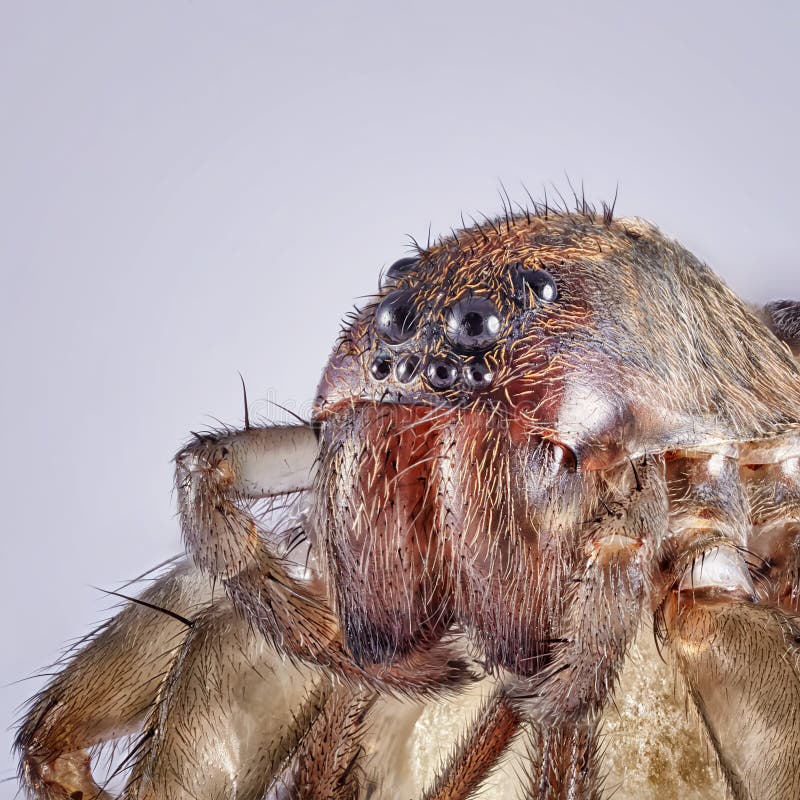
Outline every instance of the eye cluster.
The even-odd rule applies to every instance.
[[[425,314],[418,301],[416,288],[396,288],[385,296],[375,310],[374,323],[377,336],[390,350],[380,350],[369,367],[374,380],[383,381],[393,375],[398,383],[409,383],[422,372],[430,387],[440,392],[452,387],[460,380],[470,390],[487,388],[494,378],[491,370],[481,358],[498,342],[509,324],[492,300],[479,294],[469,294],[445,306],[443,328],[438,332],[432,329],[433,323],[426,321],[426,332],[439,339],[439,332],[451,349],[451,355],[433,357],[422,362],[426,343],[421,342],[417,352],[393,353],[392,349],[413,339],[420,330]],[[552,303],[559,297],[555,279],[546,270],[517,268],[513,272],[516,298],[521,301],[530,290],[541,303]],[[394,263],[387,272],[387,278],[393,281],[401,280],[418,265],[418,258],[406,258]]]
[[[490,368],[481,359],[463,364],[459,358],[448,356],[440,356],[429,358],[423,363],[422,357],[415,353],[405,353],[397,356],[382,350],[373,359],[370,366],[370,373],[375,380],[382,381],[394,374],[395,381],[400,384],[408,384],[422,374],[428,385],[436,391],[444,391],[453,387],[460,381],[468,390],[477,390],[489,387],[494,377]]]

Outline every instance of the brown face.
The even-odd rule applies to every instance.
[[[579,541],[560,532],[575,529],[588,513],[581,496],[594,479],[581,482],[575,472],[583,441],[604,449],[604,439],[625,429],[619,387],[582,355],[603,344],[595,334],[597,309],[608,283],[598,277],[598,265],[617,247],[629,246],[623,231],[533,219],[497,232],[472,229],[391,267],[378,297],[347,326],[321,380],[315,415],[322,432],[317,482],[318,524],[348,645],[354,657],[383,662],[437,637],[455,622],[476,633],[491,662],[525,673],[541,665],[565,572],[580,554]],[[612,358],[595,354],[595,360],[612,365]]]
[[[517,220],[503,230],[472,228],[413,257],[400,260],[388,270],[379,295],[346,327],[320,382],[314,417],[323,422],[347,407],[365,403],[395,404],[442,409],[466,409],[512,420],[519,438],[542,437],[571,449],[577,462],[584,459],[590,449],[605,451],[631,421],[628,404],[614,375],[621,359],[605,349],[615,346],[611,336],[607,343],[597,333],[599,312],[607,315],[609,329],[624,310],[614,306],[615,287],[606,278],[610,268],[620,277],[613,263],[628,252],[632,241],[622,228],[537,218]],[[613,454],[605,453],[604,459],[619,457],[616,440]]]

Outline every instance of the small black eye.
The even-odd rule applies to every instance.
[[[419,263],[419,259],[415,257],[407,257],[394,262],[388,269],[386,273],[386,277],[393,280],[397,280],[409,272]]]
[[[441,359],[437,359],[429,363],[426,372],[428,381],[434,389],[442,390],[450,387],[455,383],[458,373],[457,367],[451,362]]]
[[[410,354],[401,358],[398,362],[395,373],[398,381],[406,383],[412,380],[418,372],[420,361],[419,355]]]
[[[452,343],[459,349],[470,352],[482,350],[492,345],[500,337],[501,323],[499,313],[496,308],[488,299],[477,297],[469,297],[460,301],[450,308],[447,317],[447,334]]]
[[[383,380],[388,377],[391,371],[391,359],[387,354],[381,353],[376,356],[370,367],[370,371],[373,377],[377,380]]]
[[[535,269],[531,270],[522,270],[520,274],[523,281],[534,293],[542,302],[549,303],[554,302],[558,297],[558,291],[556,282],[552,275],[545,270],[541,269]]]
[[[396,344],[407,340],[414,334],[417,322],[417,311],[413,301],[413,292],[409,290],[400,290],[392,293],[385,297],[376,310],[375,317],[377,330],[386,341]]]
[[[493,378],[493,374],[486,365],[480,362],[465,365],[463,375],[465,382],[469,388],[476,389],[486,388],[490,385]]]

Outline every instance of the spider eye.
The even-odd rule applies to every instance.
[[[552,275],[545,270],[541,269],[521,270],[521,277],[524,282],[534,293],[539,300],[546,303],[553,303],[558,297],[558,291],[556,282]]]
[[[451,387],[456,381],[458,374],[457,367],[449,361],[442,359],[437,359],[428,364],[426,372],[427,378],[431,386],[435,389],[441,390]]]
[[[466,384],[473,389],[479,389],[489,387],[493,378],[493,374],[486,365],[480,362],[476,362],[465,366],[463,374]]]
[[[396,376],[398,380],[403,383],[407,383],[414,378],[418,371],[420,363],[420,356],[413,354],[409,354],[401,358],[396,367]]]
[[[370,371],[373,377],[377,380],[384,380],[390,374],[391,368],[391,358],[385,353],[380,353],[374,359],[370,367]]]
[[[498,310],[488,299],[476,297],[468,297],[452,306],[449,310],[447,316],[447,335],[451,342],[459,349],[470,352],[483,350],[492,345],[499,337],[501,329],[501,322]]]
[[[376,327],[382,338],[391,343],[397,344],[407,340],[414,334],[416,328],[418,316],[414,301],[413,292],[409,290],[400,290],[387,295],[379,305],[375,313]]]
[[[419,259],[415,257],[407,257],[398,260],[389,267],[386,273],[386,277],[393,280],[396,280],[402,277],[409,272],[419,263]]]

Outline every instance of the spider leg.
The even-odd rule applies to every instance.
[[[213,601],[211,583],[191,565],[181,564],[128,606],[76,653],[63,672],[36,697],[16,739],[22,754],[21,775],[23,786],[33,798],[112,800],[92,778],[87,747],[136,732],[144,723],[143,730],[124,762],[132,769],[122,797],[131,800],[230,797],[260,800],[274,775],[298,773],[305,796],[327,797],[337,775],[346,783],[341,759],[349,747],[349,786],[360,777],[354,771],[364,719],[354,704],[364,711],[368,705],[345,685],[335,690],[322,670],[290,663],[240,616],[224,596]],[[326,744],[333,744],[332,752],[322,752]],[[339,711],[350,709],[344,720]]]
[[[457,433],[442,431],[443,450],[448,456],[438,464],[438,491],[443,500],[440,527],[450,543],[458,613],[486,651],[489,663],[503,666],[511,674],[504,686],[519,717],[532,727],[528,784],[532,798],[593,797],[598,791],[596,730],[601,710],[613,686],[642,613],[649,603],[653,556],[667,530],[667,500],[663,461],[650,458],[600,471],[580,473],[566,467],[566,449],[539,442],[515,455],[503,450],[503,439],[479,420],[467,419]],[[498,479],[505,471],[519,473],[524,491],[509,498]],[[465,498],[480,498],[479,502],[465,502]]]
[[[310,730],[320,727],[318,717],[326,707],[333,691],[329,679],[317,668],[290,664],[234,610],[229,600],[221,599],[197,618],[164,684],[157,705],[147,721],[123,798],[140,800],[238,797],[243,800],[261,799],[270,782]]]
[[[528,758],[533,768],[527,786],[526,800],[595,800],[599,799],[602,780],[599,768],[598,737],[596,719],[578,722],[563,722],[550,726],[533,726],[529,742]]]
[[[595,716],[601,710],[615,682],[626,651],[638,627],[642,612],[649,598],[653,557],[666,532],[667,516],[666,486],[662,473],[662,464],[649,459],[635,466],[635,484],[622,499],[606,503],[607,511],[589,526],[584,546],[585,561],[581,570],[573,579],[565,617],[561,624],[561,634],[553,652],[551,663],[523,683],[515,695],[524,706],[531,718],[542,724]]]
[[[357,800],[361,795],[362,782],[359,777],[359,769],[362,753],[362,742],[365,732],[365,720],[377,697],[374,692],[353,690],[349,687],[342,685],[332,691],[314,707],[313,721],[298,741],[286,760],[286,767],[272,782],[263,800]]]
[[[582,569],[573,579],[565,617],[559,625],[560,634],[549,664],[529,678],[516,680],[510,690],[512,701],[533,727],[530,751],[532,767],[529,796],[540,800],[599,797],[600,784],[597,727],[603,706],[612,693],[627,650],[637,630],[642,613],[650,599],[653,556],[667,531],[667,497],[662,462],[646,459],[635,466],[635,473],[628,478],[634,483],[614,501],[606,503],[607,511],[588,527],[584,544],[585,560]]]
[[[800,760],[800,667],[800,620],[778,609],[755,604],[740,595],[728,585],[704,585],[702,591],[676,593],[669,599],[663,612],[667,642],[705,725],[734,798],[741,800],[763,797],[786,800],[800,796],[800,779],[796,767]]]
[[[502,688],[489,698],[472,728],[463,741],[459,742],[449,762],[435,778],[432,785],[424,794],[424,800],[466,800],[477,792],[520,728],[522,719]]]
[[[175,567],[141,595],[140,602],[130,602],[113,618],[85,640],[60,673],[33,698],[17,733],[15,747],[21,757],[20,783],[32,798],[95,798],[106,800],[109,796],[100,790],[91,776],[88,748],[130,734],[137,729],[155,702],[161,685],[189,629],[186,623],[212,601],[211,583],[193,567],[184,563]]]
[[[732,454],[721,451],[713,454],[690,453],[672,463],[672,501],[670,537],[662,553],[664,583],[670,586],[657,614],[665,643],[685,681],[690,695],[704,723],[733,797],[737,800],[765,797],[786,800],[800,796],[800,780],[796,768],[800,755],[800,621],[779,608],[758,604],[756,591],[742,553],[747,541],[749,523],[747,501],[739,476],[739,460]]]
[[[741,476],[748,493],[752,529],[748,543],[748,548],[753,558],[759,561],[755,566],[759,580],[757,586],[759,597],[768,603],[778,605],[795,614],[800,610],[800,451],[800,442],[794,441],[780,459],[765,463],[771,454],[754,452],[747,455],[750,462],[741,466]]]

